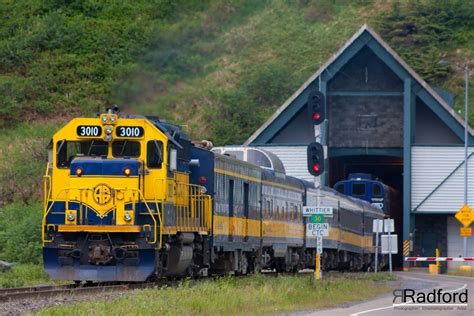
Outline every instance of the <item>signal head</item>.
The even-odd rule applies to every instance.
[[[309,94],[307,102],[308,112],[311,118],[313,124],[318,125],[322,123],[326,118],[325,105],[325,98],[324,94],[318,91],[313,91]]]
[[[315,142],[308,144],[307,151],[307,163],[308,171],[311,175],[316,176],[317,176],[321,175],[324,171],[324,150],[323,146],[319,143]]]

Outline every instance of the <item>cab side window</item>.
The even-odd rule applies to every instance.
[[[148,168],[157,169],[161,168],[163,161],[163,143],[160,141],[154,140],[152,140],[147,142],[147,166]]]

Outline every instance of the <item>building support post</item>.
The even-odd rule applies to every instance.
[[[325,98],[325,107],[326,119],[320,126],[320,136],[321,134],[320,141],[321,145],[323,145],[325,150],[325,156],[326,158],[324,164],[325,164],[324,169],[324,173],[320,177],[320,185],[323,186],[329,185],[329,162],[328,137],[329,132],[328,127],[328,121],[329,117],[328,108],[327,85],[327,81],[323,81],[320,76],[319,87],[319,91],[324,94]]]
[[[404,79],[403,118],[403,152],[404,154],[403,165],[403,225],[402,234],[403,242],[410,240],[410,233],[414,229],[411,224],[415,221],[411,217],[411,146],[413,142],[414,134],[415,95],[412,92],[412,83],[410,78]],[[410,264],[403,259],[403,270],[407,271]]]

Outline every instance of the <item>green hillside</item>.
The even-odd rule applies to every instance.
[[[125,113],[152,114],[182,124],[194,139],[210,139],[216,144],[241,143],[313,73],[332,54],[364,23],[371,25],[429,83],[446,88],[457,94],[456,108],[460,109],[463,102],[463,71],[451,66],[438,66],[438,60],[445,59],[471,66],[474,55],[474,1],[411,1],[407,2],[320,0],[278,1],[254,0],[179,1],[165,0],[144,1],[54,0],[0,0],[0,194],[0,206],[10,204],[0,212],[39,212],[46,147],[53,132],[67,120],[78,115],[91,115],[111,104],[119,104]],[[21,227],[25,225],[35,231],[37,223],[28,216],[21,217],[3,216],[0,221],[0,259],[32,261],[31,252],[23,256],[1,241],[18,232],[5,221],[15,219]],[[37,234],[32,234],[32,239],[17,242],[27,243],[36,241]],[[471,102],[471,115],[474,120],[474,102]]]

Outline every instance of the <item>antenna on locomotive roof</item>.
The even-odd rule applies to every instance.
[[[109,114],[118,114],[120,111],[119,107],[117,107],[119,106],[115,104],[110,108],[106,108],[106,112]]]

